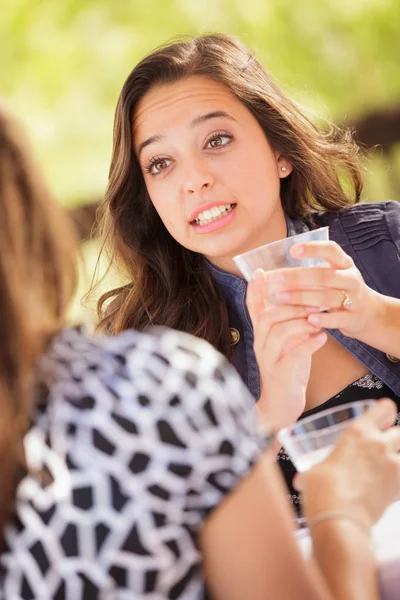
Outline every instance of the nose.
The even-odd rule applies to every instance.
[[[194,157],[186,163],[183,178],[183,191],[189,195],[196,195],[200,196],[210,189],[214,183],[214,177],[206,160],[205,160],[200,157]]]

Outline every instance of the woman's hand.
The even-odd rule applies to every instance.
[[[247,303],[254,330],[254,348],[260,372],[263,392],[257,405],[266,421],[273,429],[279,429],[295,422],[304,410],[307,386],[310,372],[312,354],[324,345],[327,335],[306,320],[313,309],[301,306],[287,306],[279,305],[266,308],[264,303],[265,295],[265,285],[264,280],[266,273],[260,270],[254,280],[249,283],[247,295]]]
[[[383,297],[365,284],[361,274],[355,265],[351,257],[347,255],[337,243],[332,241],[324,242],[310,242],[294,245],[291,250],[292,256],[296,258],[320,258],[329,263],[329,267],[297,267],[268,272],[266,276],[267,285],[280,290],[276,295],[279,304],[314,307],[328,312],[309,315],[308,322],[320,328],[333,328],[340,329],[346,336],[362,338],[366,331],[381,317]]]
[[[385,510],[400,494],[400,427],[392,427],[397,415],[397,409],[395,403],[387,398],[379,401],[364,415],[355,421],[340,437],[334,449],[325,461],[296,477],[296,486],[302,490],[305,514],[310,520],[321,512],[339,511],[364,521],[366,525],[371,525],[377,521]]]

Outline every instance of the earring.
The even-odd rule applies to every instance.
[[[282,166],[281,169],[283,172],[286,171],[286,167]]]

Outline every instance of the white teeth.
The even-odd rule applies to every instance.
[[[231,211],[234,206],[233,204],[228,204],[226,205],[222,205],[213,207],[210,209],[206,210],[199,214],[195,220],[197,225],[204,225],[208,223],[212,222],[226,215]]]

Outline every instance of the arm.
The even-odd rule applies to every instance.
[[[373,600],[379,597],[377,574],[372,541],[368,530],[381,516],[385,508],[397,498],[400,485],[400,461],[398,453],[400,446],[400,429],[391,426],[397,417],[397,406],[387,399],[378,402],[362,417],[358,419],[339,439],[333,451],[324,462],[299,475],[304,505],[304,512],[310,524],[315,559],[335,598]],[[313,520],[317,517],[329,513],[340,513],[349,518]]]
[[[305,563],[294,537],[293,517],[286,503],[284,485],[271,458],[265,457],[252,473],[211,516],[201,531],[201,546],[204,558],[205,575],[216,600],[241,600],[245,598],[265,600],[273,593],[274,600],[286,600],[291,597],[300,600],[361,600],[378,600],[379,596],[373,548],[367,537],[350,522],[335,520],[320,523],[313,533],[314,562]],[[327,504],[322,498],[321,505]],[[311,515],[314,509],[310,506]]]
[[[322,521],[311,530],[315,563],[305,563],[294,538],[293,517],[284,497],[284,485],[271,456],[266,455],[230,496],[214,511],[201,530],[200,542],[204,557],[205,574],[216,600],[247,598],[265,600],[273,593],[274,600],[300,599],[379,600],[376,564],[369,535],[351,521],[339,519]],[[395,453],[400,445],[400,433],[396,428],[382,433],[394,420],[396,412],[393,402],[384,401],[378,403],[363,419],[361,423],[344,434],[337,448],[324,463],[303,474],[302,487],[306,514],[309,519],[328,511],[340,511],[365,524],[366,529],[379,518],[384,509],[396,496],[400,481],[399,460]]]
[[[329,600],[333,598],[317,569],[305,563],[294,537],[293,515],[285,497],[284,485],[271,456],[265,456],[252,472],[224,502],[214,511],[201,530],[200,544],[204,559],[205,577],[216,600],[242,600],[246,598],[253,600],[265,600],[273,595],[274,600],[286,600],[291,597],[300,600]]]
[[[313,550],[316,563],[320,570],[324,574],[326,583],[329,587],[335,599],[351,599],[376,600],[380,597],[378,585],[378,576],[376,563],[373,551],[372,541],[367,538],[365,534],[350,521],[338,520],[328,520],[318,524],[312,534]]]

